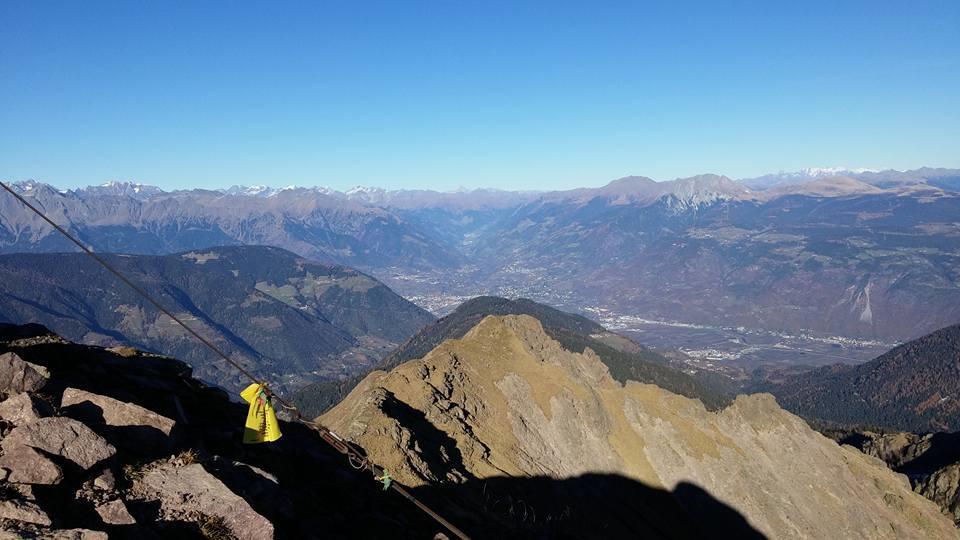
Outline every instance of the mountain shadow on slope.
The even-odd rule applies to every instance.
[[[489,296],[482,296],[464,302],[453,312],[421,330],[383,359],[376,368],[387,371],[405,362],[422,357],[445,340],[461,338],[487,315],[529,315],[540,321],[548,335],[570,351],[581,353],[588,347],[597,354],[610,371],[612,377],[619,382],[630,380],[654,384],[676,393],[701,400],[708,409],[715,410],[723,407],[731,402],[731,396],[717,385],[710,384],[672,367],[663,356],[624,337],[609,331],[599,324],[583,316],[572,314],[523,298],[514,300]],[[342,400],[363,378],[364,374],[338,381],[326,381],[306,386],[295,394],[294,399],[306,414],[318,415]]]
[[[316,433],[301,424],[282,422],[283,437],[273,444],[241,445],[246,407],[230,401],[225,393],[193,379],[189,366],[176,360],[138,352],[127,356],[105,349],[68,343],[39,325],[15,326],[0,324],[0,354],[11,350],[25,360],[49,369],[50,381],[33,397],[58,405],[65,388],[74,388],[134,404],[177,421],[164,454],[194,461],[274,525],[274,538],[289,539],[380,537],[401,538],[431,538],[444,528],[394,492],[387,492],[367,473],[351,469],[345,458],[325,444]],[[680,484],[671,492],[616,475],[590,474],[572,478],[521,477],[465,478],[460,482],[411,488],[414,495],[475,538],[506,536],[513,538],[650,538],[687,539],[711,537],[762,538],[740,514],[696,486]],[[164,514],[157,501],[141,500],[118,491],[138,523],[130,525],[107,524],[75,494],[89,474],[71,470],[60,484],[33,488],[37,503],[49,513],[55,528],[84,528],[108,532],[111,538],[144,540],[158,538],[210,538],[210,528],[197,516]],[[126,489],[156,457],[163,468],[171,462],[143,446],[117,444],[124,435],[95,424],[90,427],[118,448],[117,455],[104,465],[116,473],[119,489]],[[68,417],[79,411],[63,408],[60,413]]]
[[[755,384],[750,390],[773,393],[784,408],[812,420],[843,426],[874,426],[891,430],[918,432],[960,431],[960,348],[960,324],[944,328],[899,346],[869,362],[856,366],[828,366],[809,372],[790,376],[780,383],[767,382]]]
[[[487,538],[497,534],[515,538],[635,538],[684,539],[721,538],[761,539],[766,537],[751,526],[742,515],[694,484],[680,483],[672,492],[651,487],[641,482],[614,474],[586,474],[578,477],[562,479],[543,477],[497,477],[469,480],[461,484],[447,483],[416,488],[412,491],[418,497],[428,501],[443,501],[450,519],[465,532],[475,538]]]

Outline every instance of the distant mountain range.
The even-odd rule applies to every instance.
[[[526,315],[537,319],[551,338],[557,340],[564,348],[579,353],[591,349],[607,367],[615,380],[624,383],[628,380],[657,385],[676,393],[700,400],[712,411],[730,403],[733,397],[719,381],[708,373],[687,373],[671,365],[670,361],[659,354],[620,335],[611,332],[592,320],[525,299],[512,300],[495,297],[478,297],[463,303],[454,312],[423,328],[394,350],[376,366],[376,370],[390,370],[407,361],[420,358],[447,340],[461,338],[487,315]],[[305,413],[318,415],[344,398],[368,373],[362,373],[346,380],[318,382],[307,386],[297,392],[294,399]]]
[[[908,340],[960,319],[960,170],[923,168],[913,171],[811,170],[740,182],[712,174],[660,183],[644,177],[626,177],[602,187],[538,193],[485,190],[444,193],[422,190],[390,191],[364,187],[342,192],[324,188],[233,188],[222,191],[196,190],[165,193],[145,185],[116,183],[65,192],[37,182],[21,182],[14,187],[99,251],[162,254],[232,244],[263,244],[281,247],[308,258],[360,268],[437,314],[445,313],[467,298],[485,294],[530,298],[573,311],[602,306],[614,313],[662,320],[758,328],[796,333],[808,331],[887,341]],[[75,249],[9,196],[0,196],[0,252],[45,252]]]
[[[759,384],[749,390],[772,392],[783,407],[809,419],[842,426],[860,426],[917,432],[960,431],[960,323],[937,331],[897,347],[872,361],[856,366],[837,365],[789,376],[781,380]]]
[[[369,276],[350,268],[311,262],[276,247],[236,246],[206,249],[165,256],[103,255],[109,262],[160,300],[167,308],[252,371],[292,387],[327,378],[339,378],[367,371],[397,345],[422,327],[433,322],[433,317]],[[0,323],[38,322],[71,339],[89,344],[110,345],[120,344],[179,357],[194,364],[200,378],[234,389],[238,373],[197,343],[185,331],[84,254],[15,254],[0,256]]]
[[[435,242],[428,234],[388,211],[336,197],[318,189],[298,189],[282,190],[269,197],[243,192],[230,193],[205,190],[180,191],[167,193],[148,186],[118,183],[75,191],[60,191],[48,185],[35,182],[14,183],[15,189],[37,203],[52,219],[66,226],[99,251],[144,254],[163,254],[222,245],[254,244],[281,247],[312,259],[371,268],[398,265],[414,268],[448,267],[459,263],[458,255]],[[0,197],[0,252],[72,251],[76,248],[9,196]]]
[[[946,189],[960,189],[960,169],[934,168],[926,167],[910,171],[883,170],[863,168],[829,167],[827,168],[808,168],[792,172],[782,172],[764,175],[756,178],[742,179],[740,182],[752,189],[763,190],[778,186],[794,186],[821,179],[836,177],[845,177],[854,178],[871,185],[883,188],[920,183],[924,183]]]

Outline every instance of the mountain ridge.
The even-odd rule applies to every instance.
[[[903,344],[869,362],[855,366],[830,366],[791,376],[782,381],[759,383],[752,389],[774,393],[785,408],[805,417],[843,426],[864,426],[916,432],[960,431],[960,402],[955,397],[960,389],[960,324],[956,324]]]
[[[477,297],[463,303],[454,312],[423,328],[393,350],[375,366],[375,370],[388,371],[408,361],[421,358],[446,340],[461,338],[485,317],[504,315],[527,315],[538,320],[550,337],[572,352],[582,353],[589,349],[600,358],[615,380],[625,384],[628,380],[655,384],[682,395],[701,400],[712,411],[729,404],[732,399],[723,389],[717,388],[709,380],[684,372],[661,355],[607,329],[595,322],[582,316],[566,313],[551,307],[524,298],[513,300],[496,297]],[[344,380],[318,382],[298,390],[294,399],[305,413],[318,415],[336,404],[368,375],[364,373]]]
[[[231,246],[160,256],[100,255],[189,324],[254,372],[285,376],[284,382],[295,386],[321,378],[349,375],[380,359],[388,350],[434,318],[368,275],[346,267],[312,262],[276,247]],[[84,254],[0,254],[0,272],[6,277],[0,285],[0,322],[40,322],[68,337],[91,344],[132,345],[142,349],[172,354],[197,363],[197,372],[209,381],[235,388],[236,375],[203,348],[197,346],[176,324]]]
[[[388,372],[373,372],[342,402],[319,418],[326,425],[361,445],[399,481],[412,485],[454,484],[501,476],[545,475],[557,478],[575,477],[587,471],[615,472],[654,486],[676,489],[682,481],[698,486],[741,513],[751,528],[771,537],[957,537],[957,532],[933,504],[911,491],[906,480],[850,447],[841,447],[810,429],[801,419],[780,409],[770,395],[741,396],[721,412],[707,412],[700,403],[650,385],[615,382],[596,354],[568,352],[546,334],[537,320],[523,314],[486,317],[461,339],[447,340],[420,360],[409,361]],[[904,520],[900,512],[906,505],[916,509]],[[776,505],[766,498],[775,493]]]
[[[666,180],[654,180],[648,177],[631,175],[612,180],[603,186],[576,188],[568,191],[609,189],[626,184],[667,184],[710,177],[727,179],[752,189],[758,188],[765,189],[778,185],[798,185],[814,180],[849,177],[880,187],[894,179],[905,182],[948,179],[960,176],[960,169],[922,166],[916,169],[901,170],[893,169],[835,167],[810,167],[792,171],[780,171],[759,176],[731,179],[725,175],[707,172],[685,177],[678,177]],[[393,206],[388,203],[392,196],[413,196],[420,194],[437,196],[519,194],[535,195],[565,192],[546,190],[516,190],[482,187],[470,189],[442,190],[401,188],[389,189],[373,186],[357,186],[342,191],[323,185],[310,186],[292,185],[276,187],[261,184],[252,186],[236,185],[226,188],[217,188],[202,190],[232,195],[245,195],[261,197],[270,197],[284,191],[304,190],[366,202],[376,205]],[[154,185],[128,180],[113,180],[101,184],[59,191],[92,194],[101,193],[148,196],[163,193],[190,192],[195,190],[183,189],[167,191]],[[24,185],[51,185],[34,179],[6,182],[23,190]]]
[[[949,189],[953,170],[921,169],[904,173],[882,172],[819,180],[785,191],[753,191],[717,175],[662,183],[635,176],[603,187],[513,197],[509,192],[436,193],[411,191],[396,194],[395,204],[385,200],[374,204],[301,188],[283,190],[272,196],[236,195],[201,190],[166,193],[141,201],[122,195],[81,197],[32,183],[31,199],[98,251],[158,254],[231,244],[271,244],[310,258],[359,268],[439,314],[465,298],[485,294],[529,298],[578,311],[600,308],[625,316],[797,333],[809,332],[889,342],[908,340],[958,320],[960,300],[958,248],[960,244],[960,192]],[[76,249],[8,196],[0,198],[0,252],[72,250]],[[384,193],[370,189],[356,196],[379,198]]]

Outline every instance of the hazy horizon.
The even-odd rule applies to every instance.
[[[416,186],[401,186],[390,188],[377,185],[358,185],[343,187],[335,187],[329,184],[284,184],[283,182],[246,184],[191,186],[185,186],[168,188],[162,185],[136,179],[117,179],[83,185],[65,184],[38,178],[8,179],[0,180],[9,183],[40,182],[62,190],[74,190],[98,187],[105,187],[115,184],[129,184],[153,187],[166,191],[205,189],[216,191],[223,191],[235,188],[261,188],[274,190],[289,189],[328,189],[340,192],[362,189],[382,189],[388,191],[434,191],[442,193],[452,193],[478,191],[533,192],[544,192],[586,188],[599,188],[621,179],[634,177],[647,178],[656,182],[667,182],[705,175],[723,176],[735,181],[744,181],[769,175],[783,175],[798,174],[808,171],[836,171],[839,176],[843,171],[860,172],[884,172],[888,171],[903,172],[926,168],[937,169],[960,169],[960,167],[948,167],[926,165],[910,169],[885,167],[807,167],[793,171],[783,170],[773,171],[753,177],[736,178],[728,175],[712,172],[704,172],[685,177],[679,177],[660,179],[640,174],[630,174],[608,179],[604,181],[570,187],[558,188],[545,187],[538,189],[508,188],[485,186],[460,186],[452,188],[438,189]],[[832,172],[823,172],[820,176],[833,176]]]

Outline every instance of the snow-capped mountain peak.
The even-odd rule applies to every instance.
[[[878,172],[880,169],[864,168],[834,167],[812,167],[810,168],[805,168],[793,173],[786,173],[782,172],[779,174],[791,174],[798,177],[805,177],[810,178],[828,176],[839,176],[853,174],[861,174],[867,172]]]
[[[794,171],[780,171],[776,173],[767,174],[759,177],[741,179],[740,182],[752,189],[762,190],[777,186],[796,184],[800,184],[818,179],[836,176],[854,176],[866,173],[875,173],[880,169],[868,168],[853,168],[840,166],[832,167],[809,167]]]
[[[74,191],[81,196],[126,196],[138,199],[144,199],[156,194],[163,193],[163,190],[158,187],[133,181],[115,181],[106,182],[97,186],[90,186]]]

